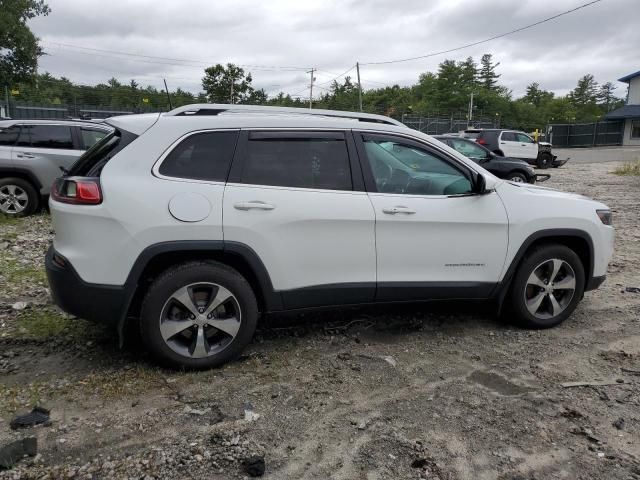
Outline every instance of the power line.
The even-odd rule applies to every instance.
[[[113,57],[125,56],[137,58],[144,58],[152,60],[163,60],[163,62],[150,61],[146,63],[155,63],[182,66],[210,66],[218,62],[202,60],[186,59],[179,59],[167,57],[154,56],[114,50],[80,46],[64,43],[43,40],[43,43],[53,45],[65,49],[75,49],[81,51],[76,53],[82,53],[82,51],[94,52],[98,52],[109,55]],[[247,64],[237,64],[241,67],[257,69],[279,71],[277,70],[298,71],[306,70],[310,67],[279,66],[251,65]],[[178,63],[166,63],[168,62],[180,62]],[[197,64],[195,65],[187,65],[189,64]]]
[[[414,57],[394,60],[373,62],[363,62],[359,65],[376,65],[391,64],[417,60],[452,52],[483,44],[499,38],[523,31],[558,18],[569,14],[603,1],[604,0],[593,0],[574,8],[536,22],[514,30],[493,36],[489,38],[450,49]]]
[[[317,84],[318,85],[324,85],[330,83],[347,74],[357,67],[354,65],[347,70],[341,74],[336,76],[330,80]]]

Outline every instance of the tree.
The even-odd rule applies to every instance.
[[[553,92],[546,91],[541,89],[538,82],[533,82],[526,87],[526,94],[523,98],[523,101],[532,104],[537,107],[540,107],[547,102],[553,99],[554,95]]]
[[[43,54],[37,38],[26,24],[28,20],[40,15],[47,15],[51,11],[44,0],[0,0],[0,85],[11,85],[29,80],[36,74],[38,57]]]
[[[576,88],[569,93],[569,97],[576,106],[583,106],[595,104],[598,96],[598,85],[594,78],[594,76],[590,74],[586,74],[578,80]]]
[[[202,80],[202,85],[209,101],[215,103],[246,103],[250,98],[254,91],[253,87],[251,86],[252,78],[250,73],[245,75],[244,69],[228,62],[226,68],[220,64],[205,69],[205,75]]]
[[[613,105],[620,103],[621,100],[614,95],[614,92],[616,88],[611,82],[606,82],[600,86],[597,94],[597,98],[600,103],[605,107],[605,111],[609,112],[612,109]]]
[[[481,65],[478,77],[481,85],[488,90],[495,90],[497,87],[497,82],[500,75],[495,73],[495,70],[499,63],[493,63],[492,54],[484,54],[481,58]]]

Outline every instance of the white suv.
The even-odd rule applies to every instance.
[[[585,291],[597,288],[604,280],[613,247],[612,215],[606,205],[572,194],[500,180],[454,150],[387,117],[357,113],[228,105],[190,105],[162,114],[133,115],[106,120],[116,130],[91,149],[53,187],[50,204],[56,236],[46,260],[48,277],[56,304],[71,314],[114,324],[122,337],[126,322],[139,319],[142,338],[149,350],[166,365],[205,369],[233,359],[250,342],[260,314],[297,309],[370,303],[443,299],[486,299],[509,307],[514,319],[531,328],[545,328],[559,324],[573,312]]]

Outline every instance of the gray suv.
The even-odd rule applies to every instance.
[[[0,124],[0,213],[14,216],[29,215],[37,211],[42,203],[42,198],[48,196],[53,181],[73,164],[84,151],[92,146],[110,131],[109,126],[88,122],[53,120],[2,120]]]

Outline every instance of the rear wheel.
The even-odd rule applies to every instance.
[[[237,271],[216,262],[190,262],[173,267],[155,280],[150,287],[143,302],[140,321],[142,341],[152,354],[163,363],[174,368],[205,369],[218,366],[238,356],[251,339],[256,328],[258,313],[256,298],[250,285]]]
[[[552,327],[559,324],[569,317],[583,296],[585,279],[584,268],[580,259],[574,251],[565,246],[556,244],[549,244],[538,247],[525,257],[517,272],[513,282],[510,294],[510,302],[517,321],[526,327],[539,329]]]
[[[538,155],[537,162],[537,166],[542,169],[546,169],[552,166],[552,164],[551,166],[553,160],[551,154],[547,152],[543,152]]]
[[[25,216],[33,214],[38,208],[39,204],[39,197],[38,193],[31,183],[20,178],[10,178],[0,178],[0,213],[12,216]]]

